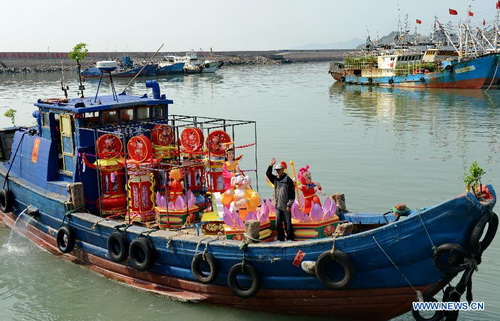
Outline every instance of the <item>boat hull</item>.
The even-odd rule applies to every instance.
[[[376,77],[377,71],[366,70],[360,71],[363,76],[350,73],[352,72],[347,70],[344,77],[346,83],[352,84],[371,85],[400,87],[419,88],[444,88],[467,89],[478,89],[483,87],[490,78],[498,63],[498,55],[493,54],[477,58],[467,61],[454,64],[448,69],[438,72],[411,74],[396,76]],[[332,73],[331,73],[335,80],[337,77]]]
[[[334,316],[336,320],[387,320],[411,310],[411,302],[416,300],[414,288],[409,287],[344,290],[337,291],[325,290],[300,290],[294,291],[284,290],[262,289],[255,297],[248,299],[242,299],[234,296],[228,287],[219,285],[209,285],[148,272],[141,272],[125,265],[116,263],[76,248],[71,254],[63,254],[59,252],[56,241],[54,237],[41,231],[24,221],[16,223],[16,219],[13,215],[0,212],[0,220],[8,227],[14,229],[40,247],[66,260],[86,267],[95,272],[133,287],[162,295],[181,302],[203,302],[222,306],[240,308],[256,311],[276,313],[318,316]],[[444,280],[430,285],[416,288],[422,292],[432,296],[447,284]]]
[[[156,71],[156,75],[164,75],[175,74],[179,74],[184,72],[184,67],[185,63],[174,63],[174,64],[166,66],[160,66]]]
[[[427,295],[434,295],[454,276],[437,269],[432,259],[433,247],[446,243],[456,243],[466,246],[472,230],[478,220],[490,210],[494,203],[486,205],[479,203],[472,194],[462,195],[399,222],[395,222],[376,229],[336,239],[327,238],[315,240],[292,242],[278,242],[250,244],[246,250],[242,250],[239,242],[225,239],[208,241],[203,236],[175,231],[155,231],[148,234],[154,253],[154,262],[150,270],[142,272],[135,269],[129,259],[122,263],[112,262],[107,247],[107,241],[111,234],[123,225],[123,221],[109,220],[87,213],[69,212],[63,194],[57,198],[36,188],[22,178],[9,176],[8,186],[14,197],[14,213],[0,213],[0,219],[9,227],[14,228],[38,245],[66,259],[86,266],[92,270],[135,287],[162,294],[182,301],[211,303],[219,305],[269,312],[329,316],[341,320],[386,320],[411,310],[411,302],[416,301],[415,287]],[[331,251],[333,245],[348,255],[355,268],[354,275],[348,286],[340,290],[329,290],[313,275],[308,274],[294,262],[299,251],[304,252],[304,261],[315,261],[323,253]],[[227,283],[229,270],[244,260],[256,270],[262,280],[261,288],[253,298],[243,299],[234,295]],[[213,284],[204,284],[197,281],[191,269],[192,258],[206,249],[217,259],[220,270]],[[76,242],[75,248],[71,253],[63,254],[57,249],[56,236],[63,223],[68,225],[74,230]],[[134,225],[123,231],[130,242],[151,229]],[[37,206],[39,214],[32,218],[22,211],[29,205]],[[0,184],[5,179],[5,169],[0,166]],[[349,220],[350,214],[346,214],[342,219]],[[443,233],[442,226],[447,226],[447,231]],[[399,266],[396,270],[392,262]]]

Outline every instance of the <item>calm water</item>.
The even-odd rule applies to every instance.
[[[286,161],[294,160],[297,166],[309,165],[314,180],[321,183],[326,193],[345,192],[349,210],[368,212],[385,212],[395,204],[403,202],[413,209],[441,202],[463,191],[463,174],[474,160],[486,171],[482,182],[496,184],[500,195],[500,91],[410,90],[358,87],[335,84],[327,72],[329,63],[308,63],[276,66],[236,67],[226,68],[214,75],[195,75],[163,78],[159,80],[162,92],[175,101],[171,113],[254,120],[258,123],[258,167],[261,179],[271,157]],[[5,228],[0,228],[0,320],[145,320],[187,320],[201,318],[208,320],[253,320],[259,316],[275,320],[302,320],[307,318],[250,313],[246,311],[209,306],[178,303],[121,285],[46,253]],[[8,108],[17,108],[16,125],[23,125],[32,123],[33,102],[37,99],[63,96],[60,88],[61,74],[0,75],[0,128],[11,124],[3,115]],[[461,313],[460,320],[500,320],[500,239],[498,236],[483,257],[483,261],[474,277],[474,300],[485,302],[486,311]],[[252,141],[253,128],[236,130],[238,146]],[[242,168],[255,169],[253,150],[240,149],[244,156]],[[72,97],[76,92],[76,75],[65,73]],[[135,82],[129,92],[140,94],[147,92],[141,79]],[[86,83],[88,97],[95,93],[96,81]],[[270,189],[260,181],[260,193],[269,197]],[[117,91],[121,92],[128,81],[116,80]],[[412,320],[411,314],[395,320]]]

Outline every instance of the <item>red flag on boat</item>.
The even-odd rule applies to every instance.
[[[416,22],[417,24],[421,24],[423,22],[421,20],[417,19],[416,18]]]
[[[484,27],[486,24],[486,22],[484,18],[483,20],[483,23],[482,23]]]
[[[496,9],[500,9],[500,0],[498,1],[497,1],[496,5]]]
[[[452,15],[458,15],[458,14],[457,10],[451,9],[449,9],[449,14]]]
[[[474,14],[471,10],[470,12],[469,10],[468,15],[472,17],[473,15],[474,17]]]

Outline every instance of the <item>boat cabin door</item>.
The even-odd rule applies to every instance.
[[[60,127],[61,143],[60,150],[62,154],[62,169],[65,174],[72,174],[74,171],[74,162],[73,164],[74,154],[73,127],[72,116],[67,114],[60,114]]]

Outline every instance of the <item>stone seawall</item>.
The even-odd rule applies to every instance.
[[[213,52],[211,58],[217,60],[223,61],[225,66],[238,65],[259,65],[298,62],[325,61],[337,61],[342,60],[343,54],[352,50],[287,50],[283,51],[243,51],[221,52]],[[41,72],[57,72],[63,70],[75,70],[75,64],[65,53],[57,52],[50,53],[46,52],[0,52],[0,73]],[[129,56],[136,62],[145,62],[155,53],[151,52],[90,52],[82,63],[82,69],[94,66],[97,61],[106,60],[112,60],[124,56]],[[180,56],[185,54],[185,52],[161,52],[152,60],[157,63],[163,55],[175,55]],[[203,52],[195,52],[200,60],[209,59],[210,54]]]

